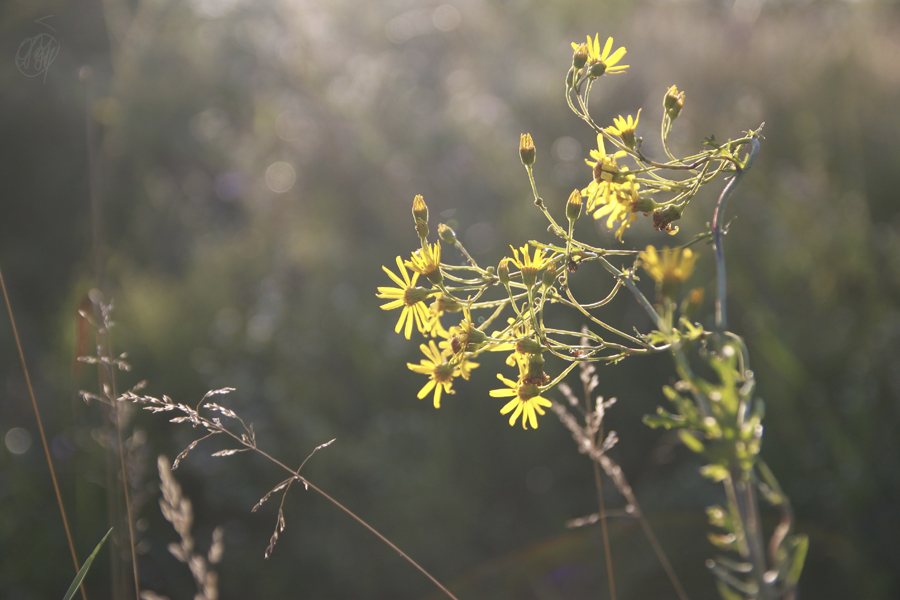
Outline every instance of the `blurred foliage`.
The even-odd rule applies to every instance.
[[[733,328],[747,339],[767,413],[762,454],[795,504],[798,530],[811,536],[801,598],[892,598],[900,594],[900,516],[900,215],[895,202],[900,183],[900,42],[897,4],[872,2],[732,2],[420,1],[211,0],[80,3],[45,0],[0,7],[0,55],[13,58],[23,40],[47,29],[34,21],[48,15],[61,49],[45,77],[25,78],[12,59],[0,61],[4,193],[0,223],[0,257],[82,557],[107,529],[106,457],[97,440],[101,410],[76,398],[77,389],[97,387],[89,369],[73,362],[79,344],[92,344],[75,314],[90,287],[103,286],[116,305],[113,349],[128,352],[135,371],[121,378],[123,388],[147,378],[150,393],[195,403],[208,388],[234,386],[229,405],[254,424],[262,449],[297,465],[316,444],[339,438],[304,468],[310,479],[360,514],[464,598],[591,598],[604,582],[602,548],[594,530],[566,531],[562,523],[595,510],[591,468],[573,449],[568,431],[548,421],[536,432],[510,428],[487,393],[493,374],[476,372],[464,392],[445,400],[439,412],[414,397],[421,383],[404,365],[419,358],[416,344],[399,338],[373,295],[399,246],[417,247],[408,206],[417,192],[478,258],[496,264],[508,242],[545,235],[516,151],[520,132],[531,131],[537,147],[536,175],[551,211],[590,175],[583,162],[594,136],[565,108],[563,90],[573,41],[598,31],[628,48],[631,71],[595,87],[592,114],[608,121],[642,106],[647,124],[659,120],[662,96],[672,83],[687,94],[672,137],[677,152],[691,151],[706,136],[766,125],[762,152],[730,205],[736,219],[726,242]],[[357,525],[312,494],[293,492],[286,505],[287,527],[271,560],[263,561],[276,510],[248,511],[281,476],[251,455],[217,459],[195,452],[175,474],[194,504],[198,540],[225,525],[225,554],[219,570],[222,597],[412,597],[432,594],[430,584]],[[693,599],[713,597],[703,507],[717,502],[715,487],[697,474],[698,461],[672,435],[647,429],[639,420],[660,402],[660,386],[673,380],[667,356],[602,368],[600,392],[620,399],[607,417],[622,439],[614,452]],[[24,455],[0,449],[0,586],[9,599],[53,597],[72,581],[63,533],[7,321],[0,318],[1,433],[24,427],[33,443]],[[173,535],[156,508],[155,455],[176,455],[192,437],[158,417],[133,414],[140,435],[133,437],[143,586],[175,598],[194,594],[190,574],[166,552]],[[670,596],[669,585],[635,522],[612,522],[613,559],[622,598]],[[102,284],[95,277],[85,116],[96,140]],[[623,295],[609,307],[608,320],[650,328],[638,305]],[[680,239],[702,230],[715,201],[710,193],[683,221]],[[100,560],[86,581],[94,596],[108,596],[109,565]],[[672,243],[644,222],[632,226],[630,244]],[[710,250],[701,248],[693,286],[713,283]],[[651,154],[656,131],[640,131]],[[609,485],[607,506],[622,506]],[[617,244],[601,226],[597,239]]]

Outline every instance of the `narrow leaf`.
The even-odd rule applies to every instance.
[[[87,559],[72,582],[63,599],[64,600],[71,600],[82,581],[86,575],[99,551],[110,534],[113,528],[109,530],[97,545],[91,555]]]

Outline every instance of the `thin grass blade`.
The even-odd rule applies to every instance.
[[[87,559],[72,582],[63,599],[64,600],[71,600],[82,581],[86,575],[94,559],[110,534],[113,528],[109,530],[97,545],[91,555]]]

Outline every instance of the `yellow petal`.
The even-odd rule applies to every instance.
[[[500,413],[504,415],[512,411],[515,406],[521,401],[517,398],[510,401],[501,409]]]
[[[609,37],[606,42],[601,57],[600,55],[600,60],[606,62],[607,56],[608,56],[613,44],[613,38]]]
[[[431,379],[422,388],[417,395],[418,399],[422,399],[435,387],[436,383],[435,380]]]

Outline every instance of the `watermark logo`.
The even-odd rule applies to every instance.
[[[49,68],[59,52],[60,46],[53,34],[42,32],[22,41],[17,50],[15,57],[15,63],[20,72],[27,77],[35,77],[43,75],[45,82]],[[53,17],[50,15],[34,22],[46,27],[55,32],[56,30],[41,21]]]

